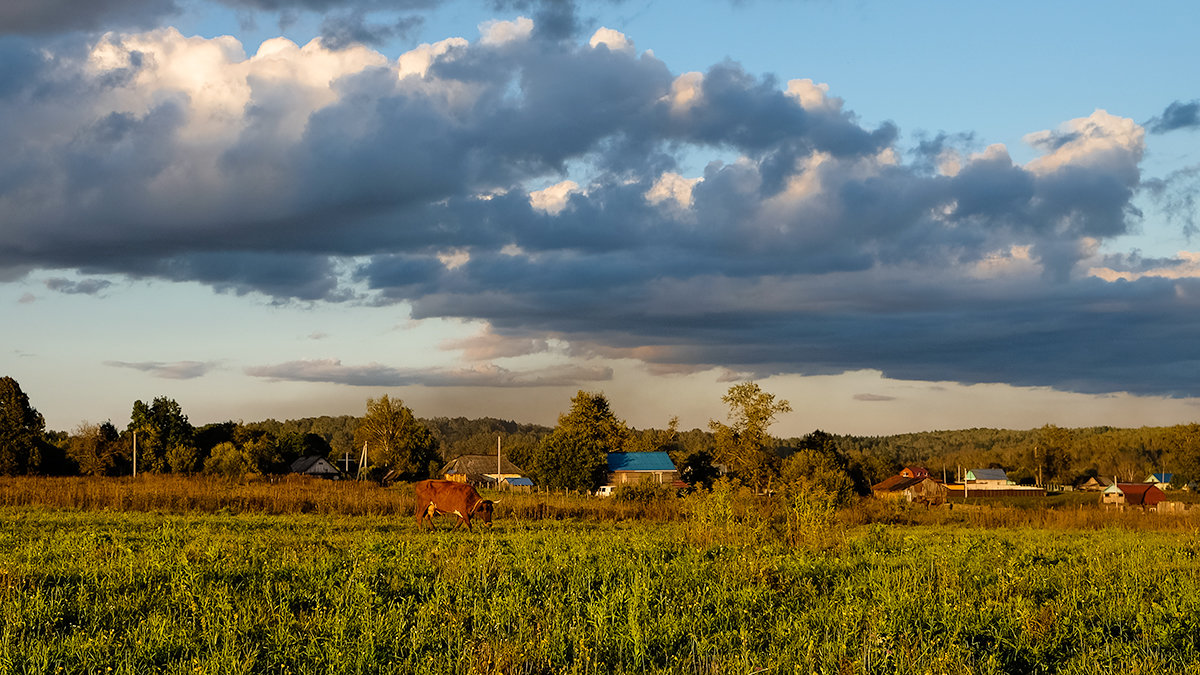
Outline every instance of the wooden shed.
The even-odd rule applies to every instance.
[[[943,504],[947,501],[948,491],[943,484],[927,476],[916,480],[920,481],[911,485],[904,490],[905,497],[909,502],[926,504],[931,506]]]

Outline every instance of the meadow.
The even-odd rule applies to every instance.
[[[503,503],[495,528],[483,531],[416,530],[404,491],[348,486],[320,496],[321,484],[284,485],[272,511],[266,486],[192,486],[196,502],[186,506],[171,496],[184,485],[103,481],[70,488],[114,495],[159,494],[159,506],[122,501],[123,507],[51,505],[64,483],[0,483],[0,671],[15,673],[642,673],[1008,673],[1200,673],[1200,544],[1192,518],[1141,515],[1102,520],[1068,507],[1045,522],[1031,522],[1021,509],[954,509],[931,515],[859,512],[804,519],[795,505],[778,518],[729,491],[671,502],[671,506],[618,505],[573,497],[528,496]],[[360,513],[336,513],[335,504],[355,497],[376,500]]]

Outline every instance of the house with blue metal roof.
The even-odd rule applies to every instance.
[[[619,452],[607,454],[608,470],[608,483],[614,485],[626,483],[635,483],[648,479],[660,484],[669,484],[679,479],[679,472],[667,452]]]
[[[1169,489],[1171,483],[1174,475],[1173,473],[1153,473],[1142,482],[1147,483],[1153,483],[1161,490]]]

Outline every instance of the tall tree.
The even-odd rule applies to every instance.
[[[178,447],[188,448],[193,445],[194,430],[177,402],[164,396],[155,398],[149,406],[140,400],[134,402],[128,431],[137,433],[137,457],[138,469],[157,472],[165,472],[171,469],[167,454]],[[175,450],[176,458],[188,453],[184,450]]]
[[[436,470],[440,457],[437,440],[429,430],[415,418],[411,410],[400,399],[392,400],[385,394],[379,399],[367,399],[366,415],[361,419],[358,427],[357,438],[359,444],[367,443],[369,463],[398,478],[408,480],[427,477]]]
[[[625,422],[616,417],[603,394],[580,391],[573,397],[570,411],[560,416],[556,427],[539,445],[529,469],[538,483],[547,487],[560,489],[593,490],[604,482],[607,474],[607,453],[622,451],[630,434]]]
[[[764,391],[755,382],[745,382],[731,387],[721,399],[729,406],[729,425],[710,419],[709,426],[714,435],[717,458],[735,474],[760,489],[768,485],[779,469],[779,458],[774,449],[774,444],[767,431],[777,415],[791,411],[790,403],[785,400],[776,401],[775,395]]]
[[[31,406],[28,398],[14,378],[6,376],[0,379],[0,474],[8,475],[23,474],[35,471],[39,467],[40,451],[45,424],[43,416]]]

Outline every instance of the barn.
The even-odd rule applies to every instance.
[[[1101,503],[1105,505],[1147,507],[1153,508],[1165,500],[1165,494],[1154,483],[1116,483],[1103,490]]]

